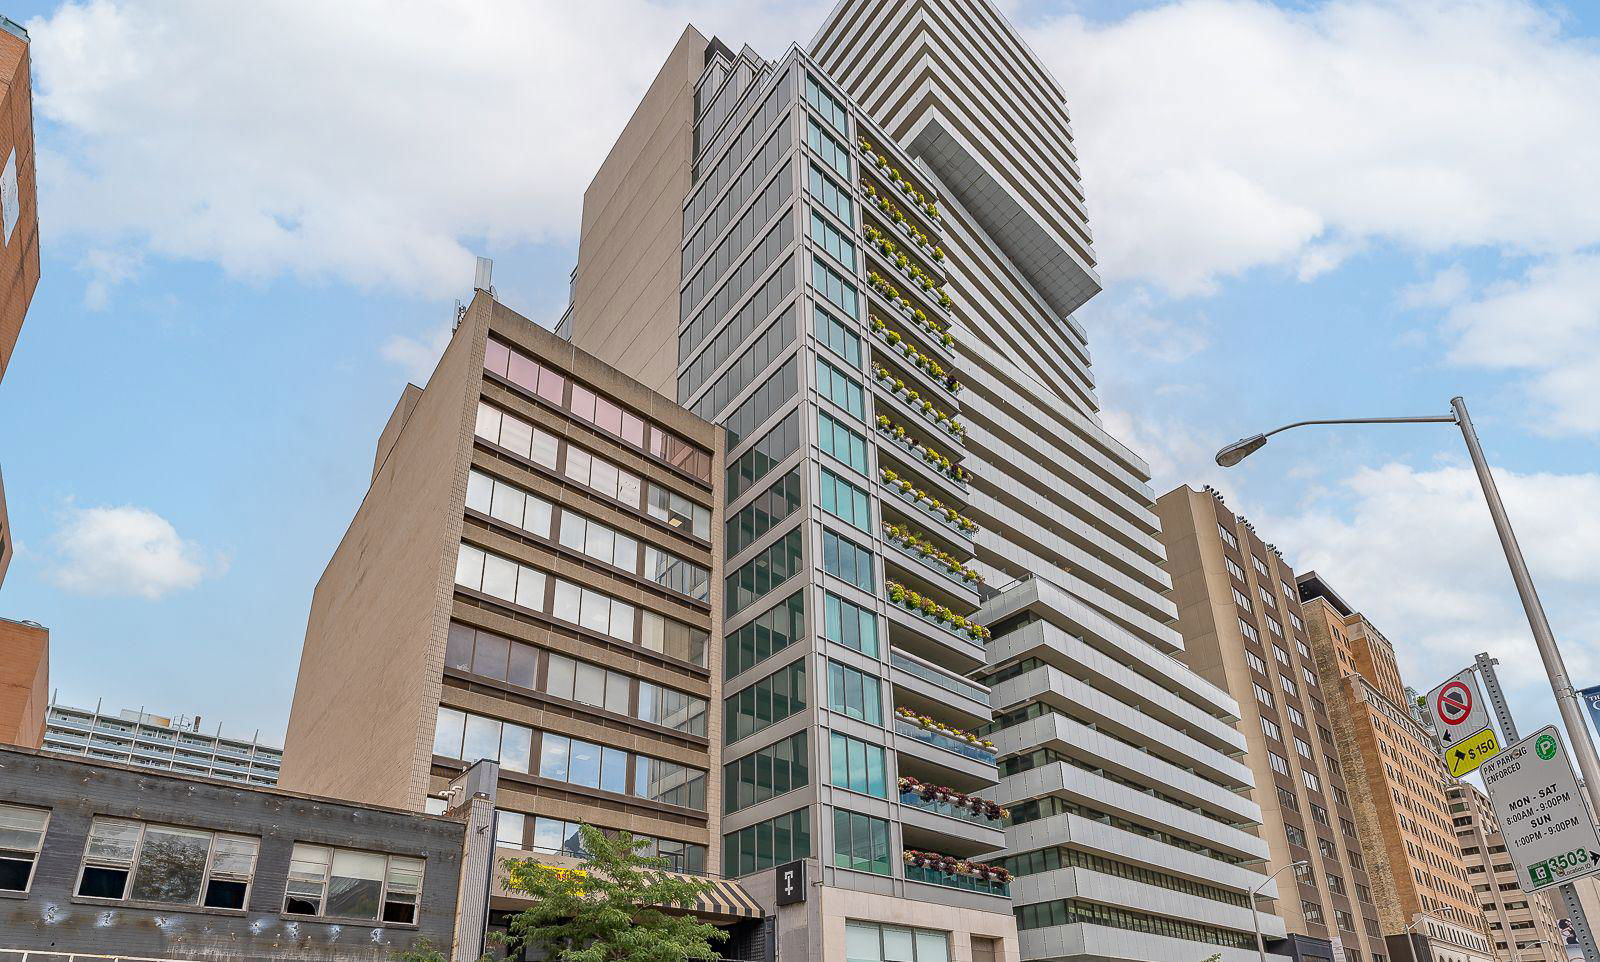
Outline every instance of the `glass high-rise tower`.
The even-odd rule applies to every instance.
[[[812,42],[773,60],[686,32],[585,195],[583,235],[564,332],[576,343],[724,427],[727,436],[723,634],[722,866],[775,911],[781,952],[832,959],[1052,958],[1247,962],[1255,957],[1249,899],[1267,855],[1233,698],[1183,666],[1146,464],[1102,427],[1084,331],[1071,314],[1099,290],[1065,98],[1042,65],[988,0],[841,1]],[[807,899],[779,905],[779,867],[806,859]],[[1269,940],[1285,932],[1269,903],[1260,920]]]

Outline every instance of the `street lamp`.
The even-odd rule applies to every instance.
[[[1282,867],[1268,876],[1258,885],[1250,890],[1249,897],[1252,913],[1252,919],[1256,943],[1258,951],[1259,962],[1266,962],[1266,957],[1256,901],[1260,891],[1273,881],[1277,876],[1290,869],[1297,869],[1310,866],[1310,860],[1302,859],[1291,863]]]
[[[1569,741],[1575,752],[1592,808],[1600,812],[1600,758],[1588,733],[1580,705],[1488,466],[1462,397],[1452,398],[1450,415],[1388,418],[1331,419],[1301,421],[1237,441],[1221,449],[1216,456],[1217,465],[1229,468],[1264,446],[1271,435],[1304,425],[1454,423],[1460,428],[1557,703]]]

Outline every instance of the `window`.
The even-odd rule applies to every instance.
[[[907,928],[851,921],[846,924],[845,962],[948,962],[951,958],[948,932]],[[979,956],[973,954],[975,962]]]
[[[4,804],[0,804],[0,891],[25,892],[30,888],[32,874],[42,845],[50,815],[48,810]]]
[[[1307,684],[1314,687],[1318,684],[1316,674],[1309,668],[1302,668],[1304,678]]]
[[[532,730],[519,725],[461,711],[440,705],[437,712],[433,754],[472,763],[480,759],[496,760],[506,770],[526,773],[530,770]]]
[[[654,483],[650,483],[645,505],[647,514],[665,522],[675,528],[688,528],[696,537],[709,540],[711,510],[706,507],[694,502],[688,498]]]
[[[554,579],[555,585],[550,613],[554,618],[624,642],[633,643],[635,632],[635,610],[632,605],[600,592],[560,579]]]
[[[520,849],[526,847],[525,837],[527,816],[522,813],[498,810],[494,812],[495,838],[496,844]]]
[[[732,615],[764,596],[800,570],[802,555],[802,529],[797,527],[761,551],[726,578],[726,596],[727,614]]]
[[[541,734],[541,747],[538,775],[543,778],[619,794],[627,794],[630,754],[621,749],[598,745],[576,738],[546,732]],[[635,761],[643,760],[644,756],[631,756]]]
[[[725,699],[724,739],[730,743],[761,731],[770,725],[794,714],[806,707],[806,661],[801,658],[744,688]]]
[[[828,664],[829,698],[830,709],[874,725],[882,725],[882,700],[880,679],[831,660]]]
[[[1269,719],[1265,715],[1261,715],[1260,721],[1263,732],[1270,738],[1282,742],[1281,730],[1277,724]]]
[[[600,494],[632,508],[639,508],[643,482],[638,476],[619,468],[610,462],[568,443],[567,447],[564,473],[568,479],[588,487]]]
[[[1258,586],[1258,594],[1264,604],[1267,608],[1275,608],[1275,599],[1271,592],[1264,586]]]
[[[819,393],[854,417],[861,419],[865,418],[863,392],[860,384],[830,363],[819,356],[816,361],[817,384]]]
[[[808,74],[806,78],[806,101],[819,112],[830,125],[842,134],[848,134],[846,113],[843,107],[813,78]]]
[[[1266,675],[1266,664],[1261,658],[1246,648],[1244,651],[1245,659],[1251,668],[1262,675]]]
[[[550,695],[628,716],[633,680],[628,675],[552,652],[548,656],[547,678],[545,688]]]
[[[556,436],[533,426],[528,422],[480,401],[475,426],[476,435],[486,441],[508,450],[551,471],[556,471],[560,442]]]
[[[858,306],[858,293],[857,288],[819,258],[813,256],[812,284],[820,294],[840,310],[853,319],[859,319]]]
[[[1271,693],[1258,684],[1253,683],[1254,694],[1263,705],[1272,706],[1274,703]]]
[[[561,374],[538,363],[522,352],[492,338],[486,342],[484,366],[486,370],[505,378],[522,389],[531,396],[535,396],[560,407],[564,402],[566,380]]]
[[[1296,708],[1292,705],[1286,704],[1285,708],[1292,722],[1303,729],[1306,727],[1303,714]]]
[[[1219,535],[1224,543],[1233,548],[1238,550],[1239,545],[1235,536],[1219,523],[1218,528]]]
[[[77,889],[79,897],[244,910],[260,843],[257,838],[122,819],[95,817],[92,821]]]
[[[1270,632],[1279,638],[1283,637],[1283,629],[1281,623],[1271,616],[1269,614],[1266,619],[1268,626]],[[1289,664],[1286,660],[1284,664]]]
[[[796,333],[796,307],[792,302],[768,325],[763,333],[752,340],[740,355],[694,403],[692,409],[695,414],[709,420],[714,419],[793,344]],[[733,340],[735,336],[742,338],[751,331],[742,324],[747,318],[751,325],[765,318],[765,310],[758,316],[747,305],[732,323],[718,332],[711,346],[701,353],[679,379],[679,398],[687,399],[739,343]]]
[[[833,812],[834,844],[834,866],[887,876],[891,874],[891,862],[889,854],[889,825],[884,820],[835,808]]]
[[[633,794],[638,797],[701,811],[706,809],[705,794],[706,772],[677,763],[635,754]]]
[[[856,246],[815,210],[810,213],[811,237],[816,244],[844,265],[847,270],[854,271],[856,266]]]
[[[1288,616],[1291,623],[1296,629],[1304,630],[1304,625],[1302,620],[1299,615],[1292,610],[1288,610]],[[1311,657],[1309,650],[1305,647],[1303,642],[1296,641],[1301,647],[1303,656],[1309,658]],[[1291,593],[1289,597],[1293,598],[1295,596]]]
[[[644,611],[641,616],[638,645],[642,648],[702,667],[706,667],[707,632],[650,611]]]
[[[865,590],[872,591],[875,585],[874,562],[872,552],[825,528],[822,535],[823,567],[827,573]]]
[[[1253,625],[1239,617],[1238,622],[1240,631],[1243,636],[1256,644],[1260,644],[1260,639],[1258,631]]]
[[[1318,851],[1325,857],[1331,859],[1337,859],[1336,847],[1331,840],[1318,836]],[[1328,876],[1330,887],[1334,886],[1332,880],[1337,876]]]
[[[841,187],[816,164],[810,164],[807,185],[808,193],[818,201],[825,208],[833,213],[847,226],[852,228],[856,225],[853,216],[853,204],[848,192]]]
[[[704,699],[670,688],[641,680],[638,684],[638,705],[636,716],[642,720],[665,727],[702,736],[706,735],[706,715],[707,703]]]
[[[466,507],[488,515],[504,523],[546,538],[550,536],[552,509],[551,503],[474,468],[470,471],[466,500]]]
[[[1232,593],[1235,600],[1239,607],[1248,612],[1253,610],[1250,599],[1242,592],[1237,588],[1233,588]]]
[[[849,151],[818,124],[815,120],[807,117],[807,145],[821,157],[823,161],[839,175],[847,180],[851,180]]]
[[[1292,844],[1303,848],[1307,847],[1307,839],[1303,830],[1293,825],[1285,824],[1285,832],[1287,840]]]
[[[459,547],[455,580],[459,586],[478,591],[502,600],[538,611],[546,610],[546,575],[533,568],[462,542]]]
[[[1273,771],[1281,775],[1288,776],[1290,772],[1287,760],[1275,753],[1268,751],[1270,765]]]
[[[791,355],[773,374],[764,381],[732,412],[722,421],[729,448],[734,447],[788,403],[795,395],[799,388],[797,355]]]
[[[806,732],[802,731],[728,763],[724,768],[724,813],[730,814],[809,784],[809,775]]]
[[[887,771],[884,748],[833,731],[830,735],[831,784],[851,791],[880,798],[887,798]]]
[[[1312,817],[1315,822],[1326,827],[1331,827],[1327,811],[1319,805],[1312,803],[1311,808]]]
[[[1320,781],[1314,773],[1306,769],[1302,769],[1302,778],[1304,783],[1307,788],[1313,791],[1321,791],[1321,786]]]
[[[604,563],[637,574],[639,570],[639,544],[633,537],[619,533],[608,526],[590,519],[567,508],[562,509],[558,540],[563,547],[586,555]]]
[[[819,446],[822,452],[835,458],[864,475],[867,471],[866,445],[864,436],[819,409],[817,416],[818,424]]]
[[[1314,760],[1314,756],[1310,744],[1297,736],[1294,739],[1296,748],[1300,755],[1308,760]]]
[[[725,677],[731,678],[747,670],[773,654],[786,648],[802,635],[804,620],[804,592],[797,592],[726,637]]]
[[[825,346],[846,361],[851,368],[860,369],[862,361],[861,343],[858,336],[843,323],[824,310],[819,304],[814,307],[814,328],[817,339]]]
[[[878,622],[876,614],[830,592],[824,592],[825,605],[824,634],[829,640],[875,657],[878,652]]]
[[[783,476],[732,516],[726,523],[726,557],[734,557],[797,510],[801,501],[801,480],[800,469],[796,468]]]
[[[1239,565],[1230,558],[1224,555],[1224,563],[1226,568],[1233,577],[1242,583],[1246,581],[1245,571]]]
[[[697,600],[706,601],[709,597],[709,569],[689,561],[669,552],[651,545],[646,545],[644,551],[644,564],[643,575],[646,579],[667,589]]]
[[[803,808],[748,827],[742,830],[724,835],[724,852],[723,875],[730,877],[744,875],[811,855],[809,810]]]
[[[822,508],[864,532],[871,530],[871,514],[868,494],[824,467],[819,469],[820,485],[820,503]]]
[[[1281,686],[1285,692],[1292,696],[1298,696],[1298,690],[1293,680],[1286,676],[1280,674],[1279,678]]]
[[[332,848],[296,842],[293,849],[283,912],[289,914],[415,925],[423,877],[424,859]]]

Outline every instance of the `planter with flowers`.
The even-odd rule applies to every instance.
[[[947,506],[923,489],[919,488],[892,469],[885,467],[880,469],[880,479],[903,497],[914,502],[920,507],[932,513],[943,520],[947,525],[969,536],[978,530],[978,524],[954,509]]]
[[[953,418],[924,397],[914,388],[909,386],[886,367],[874,360],[872,364],[872,370],[875,379],[918,413],[953,436],[959,442],[964,442],[966,435],[966,428],[961,422]]]
[[[1002,867],[942,854],[907,849],[902,854],[906,865],[950,877],[960,877],[1005,886],[1013,879],[1011,873]]]
[[[983,750],[992,755],[997,751],[993,742],[981,738],[969,732],[948,725],[933,718],[903,707],[897,707],[895,711],[896,717],[916,725],[923,730],[938,734]]]
[[[942,224],[941,216],[936,205],[927,198],[898,168],[893,166],[888,157],[882,153],[874,153],[869,141],[862,137],[859,142],[868,160],[888,182],[892,184],[911,201],[936,225]]]
[[[952,554],[939,548],[931,541],[904,525],[889,523],[882,526],[885,538],[897,543],[910,552],[922,558],[932,566],[942,568],[952,577],[968,584],[982,584],[985,580],[976,570],[963,564]]]
[[[874,315],[869,315],[869,326],[875,335],[908,362],[925,372],[954,397],[963,389],[961,382],[946,370],[938,361],[914,347],[904,336]]]
[[[970,475],[963,466],[955,463],[938,449],[918,440],[906,431],[904,427],[893,422],[888,416],[879,414],[876,419],[879,430],[910,451],[923,461],[958,484],[964,486],[968,483]]]
[[[992,821],[999,821],[1009,817],[1009,810],[992,801],[958,791],[947,787],[934,785],[911,776],[903,776],[898,779],[898,786],[904,801],[911,795],[930,805],[948,805],[959,814],[979,817]]]
[[[894,581],[887,581],[886,586],[889,600],[896,605],[955,633],[964,635],[972,640],[982,642],[991,636],[991,630],[956,613],[946,606]]]

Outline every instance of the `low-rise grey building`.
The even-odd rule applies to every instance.
[[[27,749],[0,746],[0,962],[66,962],[74,956],[175,960],[378,962],[427,940],[457,958],[475,959],[483,946],[491,843],[492,799],[471,790],[471,770],[449,816],[426,815]]]

